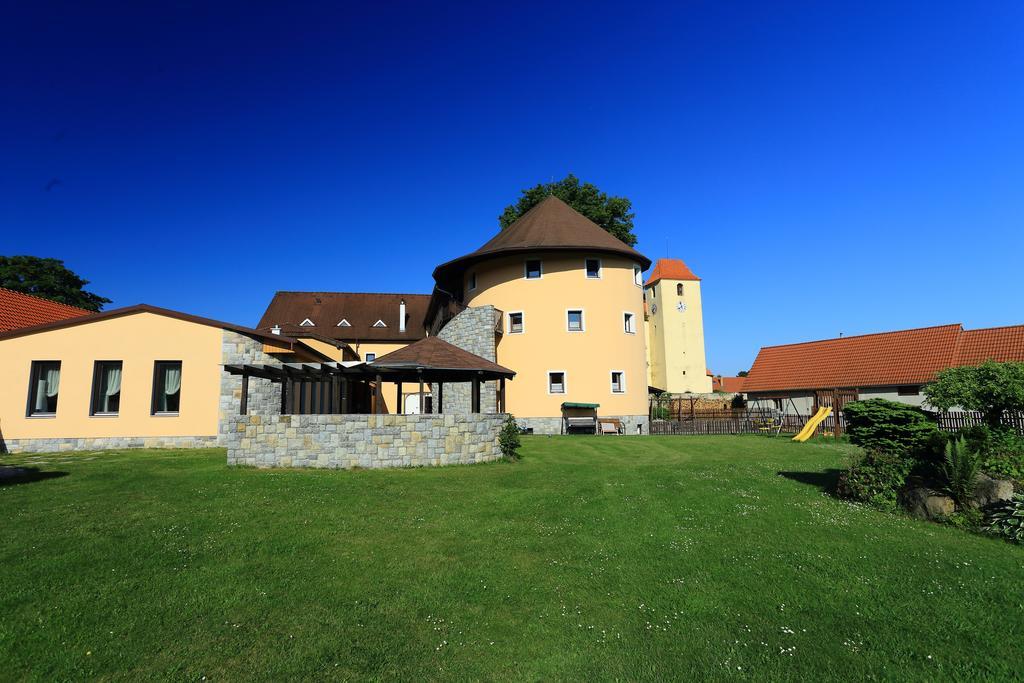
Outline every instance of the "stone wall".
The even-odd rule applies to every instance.
[[[501,456],[496,439],[506,415],[448,415],[234,415],[227,419],[227,464],[263,467],[372,468],[466,464],[498,460]]]
[[[496,324],[499,314],[494,306],[486,305],[477,307],[466,308],[449,321],[437,336],[441,339],[469,352],[496,363]],[[471,383],[451,383],[444,386],[442,409],[444,413],[457,414],[467,414],[471,412]],[[493,414],[497,412],[497,382],[481,382],[480,407],[481,413]],[[438,393],[436,384],[431,386],[432,395],[436,397]]]
[[[220,444],[219,436],[158,436],[146,437],[138,436],[136,437],[121,437],[43,438],[0,440],[0,453],[40,453],[78,451],[113,450],[140,448],[195,448],[214,447]]]
[[[280,360],[263,352],[263,341],[229,330],[223,330],[222,343],[222,364],[279,364]],[[229,417],[237,416],[240,409],[242,377],[225,372],[220,368],[220,389],[218,425],[219,433],[219,444],[225,445]],[[262,378],[250,377],[248,393],[248,415],[271,415],[280,413],[282,385]]]
[[[516,417],[517,424],[522,428],[533,428],[534,434],[545,435],[556,435],[562,433],[562,425],[563,421],[561,417]],[[599,419],[604,418],[618,419],[622,423],[625,435],[636,435],[638,424],[642,434],[649,434],[649,417],[645,415],[635,415],[631,416],[598,414]]]

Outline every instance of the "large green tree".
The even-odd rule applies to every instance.
[[[580,213],[626,244],[632,246],[636,244],[637,238],[632,232],[634,227],[631,201],[624,197],[609,196],[591,183],[582,183],[574,174],[569,174],[564,179],[549,183],[540,183],[533,187],[522,190],[522,195],[517,202],[507,207],[499,217],[501,228],[505,229],[546,197],[552,195],[556,196]]]
[[[981,412],[987,425],[999,429],[1004,412],[1015,412],[1024,411],[1024,363],[986,361],[981,365],[949,368],[939,373],[935,382],[926,386],[924,390],[928,403],[942,410],[948,410],[956,406]]]
[[[28,294],[93,311],[98,311],[111,300],[84,290],[89,281],[83,279],[65,266],[62,260],[29,256],[0,256],[0,287]]]

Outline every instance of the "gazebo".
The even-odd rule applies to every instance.
[[[419,383],[420,413],[424,412],[423,392],[424,384],[435,384],[439,392],[433,403],[431,413],[443,413],[443,386],[449,383],[471,383],[471,413],[481,413],[480,393],[481,381],[498,381],[497,410],[504,413],[506,379],[513,379],[515,372],[435,337],[427,337],[368,363],[349,364],[334,362],[315,363],[237,364],[225,365],[225,372],[241,376],[241,394],[239,414],[248,415],[249,377],[261,378],[282,385],[280,414],[284,415],[303,414],[379,414],[385,412],[382,391],[384,381],[397,384],[400,410],[403,383]]]

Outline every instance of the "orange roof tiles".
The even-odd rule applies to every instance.
[[[713,392],[740,393],[744,391],[744,377],[733,377],[715,376],[712,381]]]
[[[655,265],[653,270],[644,285],[651,285],[662,279],[677,280],[700,281],[700,277],[699,279],[681,259],[664,258],[658,260]]]
[[[993,360],[999,362],[1024,362],[1024,325],[980,329],[963,331],[958,358],[958,365],[976,365],[988,360]]]
[[[90,315],[91,311],[3,288],[0,288],[0,332]]]

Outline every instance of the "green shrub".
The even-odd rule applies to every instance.
[[[886,509],[895,510],[898,493],[903,487],[914,465],[913,460],[904,454],[879,451],[870,451],[856,462],[840,477],[836,492],[842,497],[868,503]]]
[[[979,454],[968,447],[964,437],[956,437],[948,440],[945,447],[944,461],[940,469],[944,487],[961,509],[966,509],[973,494],[976,479],[980,471],[981,459]]]
[[[943,436],[936,425],[922,409],[905,404],[881,399],[870,399],[848,403],[842,408],[847,424],[847,431],[851,442],[871,451],[879,451],[925,459],[936,459],[941,456],[941,450],[937,450],[944,442]]]
[[[519,428],[513,416],[509,415],[502,426],[498,438],[499,447],[504,457],[509,460],[519,460],[518,450],[521,445],[520,434]]]
[[[1024,438],[1009,429],[993,429],[983,425],[979,425],[961,431],[969,447],[981,455],[981,471],[998,478],[1007,478],[1024,482]]]
[[[991,533],[1002,536],[1015,543],[1024,544],[1024,495],[1017,494],[1010,500],[996,504],[989,508],[986,515],[986,523],[985,530]]]
[[[669,410],[667,406],[656,404],[651,411],[651,418],[657,420],[667,420],[669,417]]]

